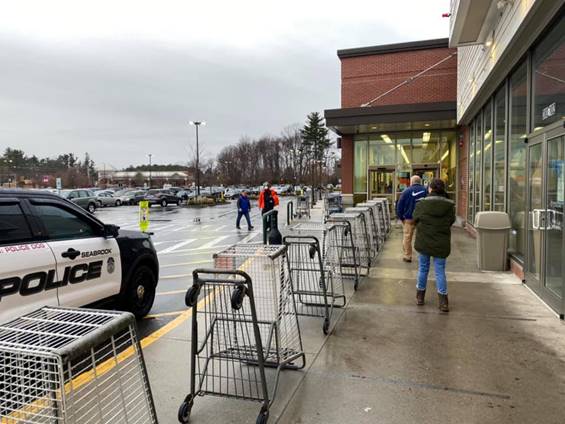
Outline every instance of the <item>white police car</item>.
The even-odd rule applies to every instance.
[[[57,305],[69,307],[98,306],[110,303],[117,308],[130,311],[138,317],[146,315],[152,307],[154,301],[159,269],[157,255],[149,235],[138,231],[124,231],[113,225],[106,225],[73,203],[54,194],[36,191],[0,190],[0,324],[46,305]]]

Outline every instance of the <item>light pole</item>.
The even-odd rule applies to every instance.
[[[196,167],[196,179],[197,195],[199,198],[200,194],[200,181],[199,158],[199,127],[200,125],[205,126],[207,122],[203,121],[190,121],[189,124],[195,126],[196,130]]]
[[[148,154],[149,160],[149,189],[151,189],[152,185],[152,153]]]

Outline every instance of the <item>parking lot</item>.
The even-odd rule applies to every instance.
[[[254,229],[249,231],[243,220],[241,230],[236,229],[235,224],[237,210],[234,202],[207,208],[194,208],[171,206],[164,208],[154,205],[150,210],[150,230],[153,234],[152,238],[159,257],[160,273],[155,304],[149,316],[139,324],[140,336],[144,337],[171,321],[187,308],[184,303],[184,296],[188,287],[192,282],[192,271],[196,268],[209,267],[213,264],[212,255],[221,249],[239,242],[257,241],[262,239],[261,231],[262,226],[259,208],[252,209],[251,216]],[[96,217],[105,223],[118,225],[123,229],[138,230],[138,206],[122,206],[118,208],[101,208],[96,211]],[[286,200],[281,200],[281,218],[285,220]]]

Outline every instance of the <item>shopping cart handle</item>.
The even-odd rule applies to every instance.
[[[193,271],[193,278],[194,282],[223,282],[223,280],[216,278],[201,278],[200,274],[218,275],[233,276],[239,276],[244,279],[246,284],[251,284],[251,278],[248,274],[243,271],[239,270],[228,270],[208,268],[198,268]]]

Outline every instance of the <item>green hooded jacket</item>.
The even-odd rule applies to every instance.
[[[451,200],[433,193],[417,202],[413,217],[416,224],[416,228],[415,249],[420,253],[434,257],[441,258],[446,258],[450,255],[451,239],[451,227],[455,220],[455,203]]]

